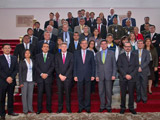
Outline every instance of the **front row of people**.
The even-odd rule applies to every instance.
[[[95,55],[95,58],[93,52],[87,49],[88,44],[86,40],[82,40],[80,44],[82,50],[75,51],[74,54],[67,52],[67,43],[61,43],[61,53],[56,54],[55,56],[49,53],[49,47],[48,43],[43,43],[42,48],[42,53],[36,55],[35,62],[31,57],[31,52],[27,49],[24,53],[25,59],[19,63],[19,82],[22,89],[22,93],[23,111],[26,115],[29,112],[34,112],[32,105],[33,93],[34,85],[36,84],[38,88],[38,103],[37,107],[38,109],[37,114],[41,113],[43,109],[42,107],[43,97],[44,90],[45,90],[47,99],[46,104],[47,112],[52,113],[52,94],[53,72],[55,68],[57,78],[58,92],[58,109],[57,113],[61,113],[63,109],[63,94],[65,90],[66,98],[67,112],[71,114],[71,85],[73,78],[77,83],[78,96],[79,108],[78,113],[80,113],[84,110],[89,113],[91,108],[91,81],[97,80],[98,84],[100,100],[101,101],[99,112],[102,112],[105,108],[109,112],[113,111],[111,107],[112,101],[112,81],[116,79],[116,73],[118,70],[120,79],[121,97],[121,109],[120,113],[123,114],[126,108],[125,104],[126,102],[126,94],[128,89],[129,98],[129,102],[128,106],[131,113],[136,115],[136,111],[134,109],[134,96],[135,84],[137,87],[137,101],[143,100],[144,104],[147,100],[147,78],[150,73],[149,67],[150,59],[150,55],[148,51],[144,49],[144,41],[137,41],[138,50],[132,51],[132,47],[130,42],[124,43],[124,53],[120,54],[116,63],[115,53],[112,51],[107,49],[109,43],[105,40],[103,40],[99,43],[102,50]],[[0,56],[0,112],[1,118],[5,118],[5,97],[8,92],[8,114],[14,116],[19,114],[13,113],[13,95],[16,82],[15,78],[18,72],[18,65],[17,58],[10,55],[11,47],[9,44],[3,44],[2,49],[4,54]]]

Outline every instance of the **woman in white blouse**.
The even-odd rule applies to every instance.
[[[132,51],[137,50],[138,49],[137,44],[137,42],[135,38],[135,34],[134,33],[130,33],[129,38],[130,42],[132,46]]]
[[[34,80],[34,63],[32,59],[29,57],[31,57],[31,53],[30,50],[26,49],[24,53],[24,60],[20,62],[19,67],[19,82],[21,89],[22,93],[22,97],[23,109],[24,114],[28,114],[28,112],[32,112],[32,113],[34,112],[33,109],[32,103],[33,99],[33,95],[34,83],[35,85]]]

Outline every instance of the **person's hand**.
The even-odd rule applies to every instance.
[[[48,76],[48,74],[43,73],[42,76],[43,79],[46,79]]]
[[[10,85],[13,81],[14,80],[10,77],[9,76],[6,80]]]
[[[78,79],[77,77],[76,77],[74,77],[74,81],[76,81],[77,83]]]
[[[158,71],[158,68],[156,67],[154,67],[154,71]]]
[[[91,81],[93,81],[95,78],[96,77],[91,77]]]
[[[138,72],[142,72],[141,66],[140,68],[139,66]]]
[[[61,80],[61,81],[65,81],[66,80],[66,76],[64,76],[60,74],[59,77]]]
[[[24,85],[22,84],[20,85],[21,89]]]
[[[133,78],[131,76],[127,74],[126,77],[127,80],[131,80]]]
[[[99,77],[96,77],[96,81],[99,82]]]
[[[115,80],[117,78],[114,76],[112,76],[112,80]]]

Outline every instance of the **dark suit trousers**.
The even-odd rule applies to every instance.
[[[9,114],[13,113],[13,101],[14,103],[13,97],[15,86],[15,84],[9,84],[11,85],[7,84],[2,86],[1,84],[0,89],[0,116],[5,116],[6,112],[5,111],[5,104],[6,92],[8,94],[8,98],[7,105],[8,112]]]
[[[135,109],[134,108],[134,94],[135,86],[136,82],[122,81],[120,81],[121,95],[121,109],[124,109],[125,111],[126,107],[126,99],[127,89],[128,91],[129,97],[128,108],[131,110]]]
[[[147,91],[148,79],[147,75],[145,76],[141,74],[143,73],[138,73],[138,80],[136,82],[136,88],[137,96],[137,100],[140,100],[147,101]]]
[[[84,79],[83,81],[78,81],[77,84],[78,92],[78,96],[79,108],[80,110],[85,109],[86,110],[90,110],[91,103],[90,99],[91,93],[91,83],[90,79],[89,81]],[[85,88],[85,93],[84,91]]]
[[[52,104],[52,84],[50,83],[45,83],[43,80],[43,83],[38,83],[38,103],[37,108],[38,106],[38,111],[42,111],[43,107],[42,109],[43,97],[44,90],[45,88],[46,98],[46,107],[48,111],[51,110]]]
[[[58,87],[58,110],[63,110],[63,94],[65,90],[66,98],[66,105],[67,111],[70,111],[71,109],[71,101],[70,97],[71,93],[71,81],[70,83],[71,80],[66,79],[65,81],[61,81],[58,77],[57,83]]]

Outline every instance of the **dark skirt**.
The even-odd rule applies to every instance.
[[[154,73],[153,61],[150,61],[149,65],[150,71],[150,76],[148,76],[148,80],[153,80],[154,82],[155,78]]]

